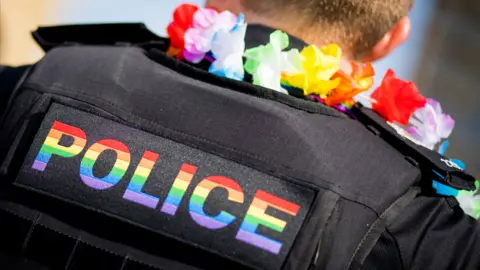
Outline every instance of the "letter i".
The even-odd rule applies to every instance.
[[[195,173],[198,167],[188,164],[189,163],[184,163],[181,168],[173,184],[161,209],[161,212],[171,215],[175,215],[178,208],[185,193],[188,188]]]
[[[157,206],[159,199],[156,197],[146,193],[142,192],[142,190],[157,160],[159,156],[158,154],[147,150],[144,154],[137,167],[127,188],[123,197],[124,199],[155,209]]]

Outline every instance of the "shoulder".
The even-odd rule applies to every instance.
[[[465,214],[454,197],[432,197],[420,196],[411,203],[399,217],[397,221],[388,227],[389,236],[394,242],[403,261],[406,268],[413,266],[417,269],[443,269],[446,265],[455,266],[464,269],[477,269],[480,264],[480,257],[477,255],[480,250],[480,223],[476,220]],[[387,239],[386,234],[383,238]]]
[[[113,46],[120,45],[132,45],[144,48],[155,48],[164,51],[169,47],[170,43],[169,39],[160,37],[153,33],[143,23],[115,23],[113,24],[94,24],[72,25],[63,25],[57,26],[41,27],[32,33],[34,39],[42,49],[46,52],[58,46],[65,45],[109,45]]]

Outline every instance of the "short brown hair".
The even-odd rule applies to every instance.
[[[320,23],[320,26],[327,28],[330,36],[324,37],[330,42],[336,42],[351,46],[357,56],[365,53],[371,50],[376,43],[388,32],[393,25],[403,17],[407,15],[415,0],[242,0],[244,8],[252,12],[269,16],[293,16],[301,22],[303,27]]]

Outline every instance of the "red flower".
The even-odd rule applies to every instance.
[[[197,6],[190,4],[182,4],[175,9],[173,17],[173,21],[168,25],[167,30],[168,35],[171,41],[171,47],[178,49],[184,49],[184,36],[186,31],[193,26],[193,17],[195,13],[199,8]]]
[[[426,103],[426,99],[418,91],[415,85],[411,82],[406,82],[395,77],[395,73],[389,69],[386,74],[381,84],[371,95],[372,101],[372,108],[389,122],[397,122],[403,125],[407,125],[410,118],[416,109],[423,107]]]

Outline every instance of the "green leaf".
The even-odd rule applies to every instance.
[[[247,59],[245,65],[244,63],[244,68],[247,72],[251,74],[255,73],[258,68],[259,65],[262,60],[262,51],[264,50],[264,46],[262,45],[257,47],[246,50],[244,54],[246,58]]]
[[[248,59],[246,61],[244,65],[244,67],[245,71],[251,74],[254,74],[257,70],[260,64],[261,63],[255,60],[246,58]]]
[[[270,42],[277,51],[280,51],[288,47],[289,45],[289,38],[287,34],[279,30],[277,30],[270,35]]]

